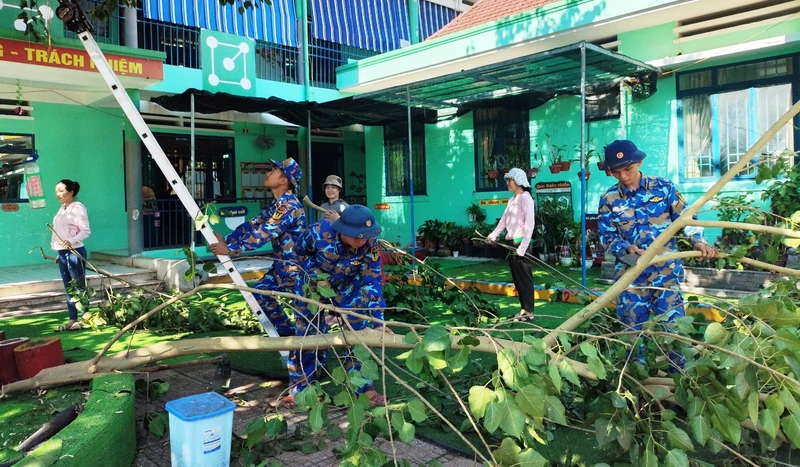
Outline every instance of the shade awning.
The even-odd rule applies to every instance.
[[[624,81],[629,84],[636,100],[648,97],[655,92],[659,69],[623,55],[606,50],[593,44],[582,42],[473,69],[466,70],[378,91],[362,94],[357,98],[367,98],[405,106],[409,99],[412,106],[425,107],[432,109],[467,108],[496,99],[527,95],[553,96],[559,94],[578,94],[581,88],[581,48],[586,47],[586,89],[588,94],[602,93]]]
[[[142,11],[145,18],[191,27],[213,30],[293,47],[298,47],[295,6],[294,0],[272,0],[272,5],[262,4],[257,8],[250,8],[239,14],[236,6],[229,4],[222,6],[218,0],[199,1],[195,0],[142,0]]]
[[[248,97],[225,93],[215,93],[194,89],[189,89],[178,95],[153,97],[150,101],[172,111],[187,112],[191,111],[191,95],[195,96],[195,112],[203,114],[208,114],[231,111],[246,113],[268,113],[298,126],[307,126],[310,111],[312,128],[340,128],[356,124],[369,125],[386,125],[407,120],[407,109],[405,105],[399,105],[368,99],[357,99],[350,97],[324,103],[310,102],[294,102],[275,97],[266,98]],[[413,121],[436,122],[437,116],[436,112],[415,107],[412,111]]]

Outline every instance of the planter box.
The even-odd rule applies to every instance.
[[[685,274],[683,285],[687,287],[702,288],[728,289],[743,292],[755,292],[769,285],[778,275],[766,272],[743,270],[718,270],[714,268],[700,268],[684,266]],[[604,261],[602,265],[601,278],[614,280],[614,261]]]

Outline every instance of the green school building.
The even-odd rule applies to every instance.
[[[307,176],[299,193],[319,201],[323,178],[332,173],[343,176],[345,200],[370,206],[384,228],[383,239],[406,245],[413,231],[429,218],[468,224],[467,207],[475,202],[486,209],[490,223],[502,213],[507,196],[501,173],[514,166],[540,169],[531,183],[541,189],[535,199],[552,198],[570,206],[575,220],[596,213],[599,196],[616,181],[598,169],[594,158],[585,165],[590,174],[583,197],[578,162],[565,172],[550,173],[554,153],[567,160],[579,159],[582,136],[580,50],[586,50],[586,118],[583,147],[601,152],[614,139],[632,139],[647,155],[642,172],[672,179],[690,203],[707,190],[800,96],[800,14],[796,0],[652,0],[644,3],[618,0],[481,0],[473,5],[452,1],[395,1],[401,10],[346,23],[326,7],[337,2],[273,0],[271,16],[240,16],[231,8],[202,13],[191,0],[168,2],[151,0],[139,11],[121,8],[111,19],[95,23],[97,40],[173,164],[199,202],[237,208],[214,229],[224,234],[244,218],[255,216],[270,197],[261,185],[267,161],[295,156]],[[135,255],[187,246],[193,235],[191,223],[74,35],[65,32],[58,18],[52,18],[53,41],[41,44],[19,31],[18,10],[6,2],[0,10],[0,210],[1,268],[41,262],[30,249],[49,246],[51,221],[58,205],[52,188],[64,177],[81,182],[79,198],[88,208],[92,230],[86,249]],[[46,209],[31,209],[25,193],[22,161],[35,150],[47,196]],[[764,150],[773,155],[795,150],[800,120],[780,130]],[[754,170],[739,174],[722,195],[754,192],[753,203],[761,203]],[[717,219],[710,205],[699,217]],[[194,115],[187,97],[194,92]]]

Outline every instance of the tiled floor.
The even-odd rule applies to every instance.
[[[137,429],[138,433],[137,454],[132,467],[169,467],[171,447],[168,434],[162,439],[144,431],[141,421],[147,411],[163,411],[165,403],[188,395],[218,390],[219,384],[213,382],[214,368],[209,366],[150,373],[149,378],[170,382],[169,390],[161,400],[149,401],[137,391]],[[273,404],[287,388],[284,381],[266,381],[261,377],[245,375],[234,371],[231,377],[231,385],[225,396],[237,402],[239,406],[234,413],[233,432],[240,437],[253,419],[277,412],[284,414],[289,425],[289,434],[294,432],[294,425],[305,422],[307,414],[291,412],[281,406],[274,408]],[[474,460],[454,453],[416,437],[410,444],[395,440],[394,447],[386,440],[381,440],[376,444],[390,457],[394,449],[397,459],[407,459],[411,465],[426,465],[433,460],[438,460],[443,466],[458,467],[469,467],[481,465]],[[342,442],[329,443],[327,450],[308,455],[296,451],[281,451],[275,458],[281,465],[292,466],[330,467],[339,465],[339,461],[333,452],[333,448]],[[329,415],[331,422],[347,428],[346,413],[344,409],[331,408]]]
[[[0,268],[0,286],[14,284],[18,284],[22,286],[27,283],[49,281],[60,281],[61,278],[58,265],[53,262],[46,262],[43,260],[41,264],[30,265]],[[132,268],[113,264],[101,261],[91,261],[95,266],[116,275],[143,271],[142,269]],[[87,269],[87,276],[97,276],[96,272]]]

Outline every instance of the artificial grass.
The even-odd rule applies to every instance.
[[[17,446],[40,428],[57,413],[77,404],[85,402],[83,393],[89,386],[84,384],[77,384],[50,389],[42,394],[30,392],[20,393],[0,403],[0,464],[19,457],[22,455],[13,449]]]
[[[49,465],[55,462],[60,466],[75,467],[99,465],[112,465],[130,465],[134,459],[136,446],[134,378],[130,373],[99,377],[93,380],[91,395],[79,417],[60,432],[33,450],[20,464],[27,465]]]

